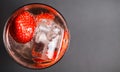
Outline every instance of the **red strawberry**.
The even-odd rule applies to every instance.
[[[47,13],[42,13],[44,14],[40,14],[36,16],[36,21],[39,22],[40,22],[44,19],[46,19],[47,22],[45,23],[49,24],[49,20],[53,20],[54,18],[55,17],[51,14]]]
[[[34,18],[31,13],[27,12],[29,11],[25,11],[21,13],[14,19],[13,25],[11,25],[10,32],[15,41],[22,43],[24,43],[28,42],[32,39],[34,30],[36,25],[35,26]]]

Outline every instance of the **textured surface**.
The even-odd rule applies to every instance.
[[[1,0],[0,3],[0,35],[1,39],[0,56],[0,72],[9,72],[7,71],[14,72],[35,72],[34,70],[27,69],[15,63],[10,57],[6,51],[3,44],[2,39],[2,33],[5,22],[12,12],[19,7],[25,4],[36,2],[40,3],[44,3],[52,6],[62,13],[66,19],[70,30],[71,32],[71,42],[69,48],[66,53],[64,57],[55,65],[49,68],[41,70],[37,70],[36,72],[82,72],[120,72],[120,25],[120,1],[118,0],[63,0],[65,1],[58,0],[54,1],[56,0],[31,0],[27,1],[23,0]]]

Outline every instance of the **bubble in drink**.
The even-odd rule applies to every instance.
[[[5,46],[7,51],[14,60],[21,65],[22,65],[25,67],[35,69],[40,69],[48,67],[54,64],[59,61],[64,54],[67,48],[68,48],[69,38],[70,35],[65,20],[60,13],[53,8],[49,6],[42,4],[28,4],[16,10],[10,17],[6,23],[3,36]]]

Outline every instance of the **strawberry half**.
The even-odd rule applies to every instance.
[[[40,14],[36,16],[36,22],[38,22],[38,23],[42,21],[43,19],[45,21],[46,19],[46,24],[50,25],[49,24],[49,20],[53,20],[54,18],[55,17],[51,14],[47,13],[42,13],[44,14]]]
[[[22,43],[24,43],[28,42],[32,39],[35,27],[36,26],[35,23],[33,15],[27,11],[25,11],[21,13],[17,16],[16,17],[14,20],[14,21],[10,28],[10,33],[12,37],[13,37],[15,41]]]

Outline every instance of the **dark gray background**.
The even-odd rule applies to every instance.
[[[0,46],[0,72],[120,72],[120,0],[0,0],[0,37],[1,41]],[[71,40],[70,45],[65,55],[64,56],[58,63],[51,67],[46,69],[38,70],[33,70],[25,68],[19,65],[14,61],[10,57],[6,51],[2,40],[2,34],[5,23],[8,18],[14,10],[24,5],[29,3],[42,3],[47,4],[53,7],[63,14],[68,24],[69,29],[71,34]]]

